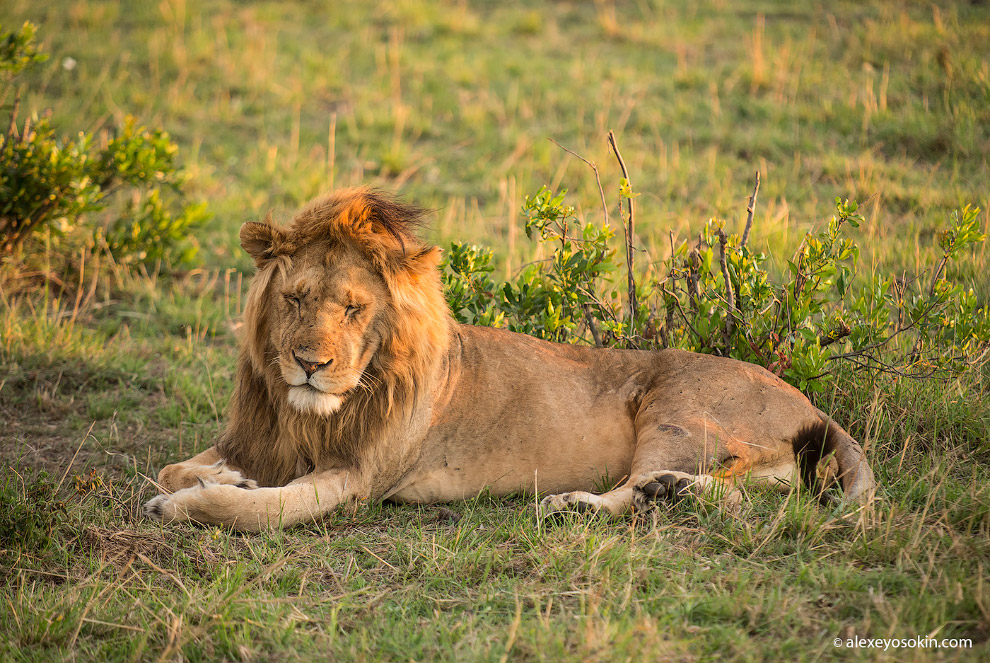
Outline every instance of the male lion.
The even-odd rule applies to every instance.
[[[646,351],[603,349],[556,344],[502,330],[456,324],[450,316],[437,269],[440,250],[420,243],[411,231],[422,212],[365,189],[351,189],[320,198],[301,210],[288,228],[253,221],[240,228],[241,244],[258,265],[248,295],[235,388],[225,429],[214,447],[187,461],[165,467],[157,478],[163,493],[145,504],[146,515],[164,521],[186,520],[256,530],[314,520],[343,503],[372,499],[422,503],[470,498],[486,488],[497,494],[537,491],[551,495],[542,501],[543,511],[604,509],[613,514],[650,508],[655,502],[704,492],[737,502],[736,480],[744,475],[780,482],[815,479],[817,464],[827,455],[848,500],[869,501],[876,484],[859,444],[801,393],[762,368],[742,362],[676,350]],[[600,495],[587,492],[604,474],[625,479],[619,486]]]

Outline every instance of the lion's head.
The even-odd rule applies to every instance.
[[[221,443],[238,464],[246,465],[244,450],[233,447],[251,445],[261,429],[270,429],[270,450],[288,463],[300,452],[313,464],[328,446],[341,451],[386,425],[385,419],[415,400],[418,387],[449,345],[450,324],[438,274],[439,249],[422,244],[411,231],[423,212],[366,189],[342,190],[309,204],[283,229],[270,221],[245,223],[240,232],[241,244],[258,266],[250,287],[244,317],[244,336],[238,382],[231,406],[230,423]]]

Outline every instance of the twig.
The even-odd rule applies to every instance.
[[[666,305],[666,317],[664,326],[660,329],[661,340],[664,348],[670,347],[670,333],[673,328],[674,305],[668,298]],[[674,279],[674,287],[676,291],[676,274],[673,268],[675,251],[674,246],[673,233],[670,229],[668,233],[670,245],[670,252],[671,268],[669,276]]]
[[[900,334],[910,330],[936,311],[936,307],[945,303],[942,301],[937,301],[930,304],[913,320],[908,324],[900,327],[883,339],[873,344],[864,347],[856,351],[833,355],[826,358],[826,361],[854,358],[864,356],[871,356],[869,352],[882,348]]]
[[[749,203],[747,209],[747,220],[741,240],[740,244],[740,248],[747,246],[754,215],[756,201],[760,185],[760,172],[757,170],[755,177],[755,184],[753,192],[749,199]]]
[[[681,316],[685,324],[691,332],[693,332],[698,339],[702,341],[706,340],[694,327],[691,323],[688,317],[684,311],[675,293],[667,290],[666,288],[662,288],[663,293],[671,297],[670,301],[673,302],[678,312]]]
[[[691,249],[688,255],[688,259],[687,266],[688,266],[687,281],[688,291],[692,310],[697,311],[698,307],[698,299],[700,298],[698,273],[701,263],[700,255],[698,249]]]
[[[620,322],[616,317],[609,306],[602,303],[595,293],[590,291],[583,286],[578,284],[576,286],[578,293],[586,297],[597,306],[601,313],[608,316],[614,323],[619,324]]]
[[[596,164],[590,161],[579,154],[565,147],[552,138],[549,138],[550,141],[566,152],[586,163],[594,172],[600,195],[604,217],[604,222],[607,226],[609,222],[608,208],[600,177],[599,171]]]
[[[943,270],[948,260],[948,253],[945,253],[936,268],[931,281],[929,288],[928,296],[931,297],[934,293],[937,283],[940,279]]]
[[[96,422],[94,421],[89,428],[86,434],[82,438],[73,456],[65,470],[56,488],[55,492],[58,493],[80,451],[82,446],[86,441],[90,435],[94,427]]]
[[[897,307],[897,328],[899,328],[903,325],[904,317],[904,294],[906,289],[905,278],[905,272],[902,271],[902,277],[892,279],[891,284],[896,297]]]
[[[587,324],[594,340],[595,346],[599,348],[604,347],[602,341],[601,335],[596,322],[590,311],[590,307],[586,302],[583,306],[583,308]]]
[[[835,329],[819,338],[820,347],[824,348],[850,335],[852,330],[850,326],[845,321],[840,321],[839,326]]]
[[[803,240],[801,245],[798,250],[797,273],[796,272],[794,283],[794,299],[796,303],[799,299],[802,291],[805,284],[809,277],[804,274],[802,270],[804,261],[803,244]]]
[[[872,355],[864,355],[860,357],[849,357],[848,360],[858,368],[871,371],[876,371],[905,378],[919,380],[932,378],[941,379],[947,379],[952,376],[950,371],[933,366],[925,372],[918,372],[914,373],[896,368],[893,364],[884,362]]]
[[[15,94],[13,106],[11,111],[10,120],[8,128],[8,139],[20,139],[17,128],[17,116],[18,116],[21,99],[21,93],[19,88]]]
[[[623,224],[626,243],[627,272],[628,284],[628,293],[630,317],[630,329],[634,325],[638,311],[638,306],[636,296],[636,286],[634,272],[634,206],[633,201],[631,197],[626,199],[628,210],[628,222]],[[615,140],[614,132],[610,130],[607,139],[610,146],[618,162],[630,191],[631,187],[627,169]],[[619,207],[621,215],[621,197]]]
[[[933,297],[936,286],[941,276],[943,270],[948,260],[949,254],[945,253],[934,271],[928,291],[928,297]],[[920,334],[916,339],[909,356],[911,364],[915,362],[919,359],[922,340]]]
[[[718,232],[720,251],[720,264],[726,291],[727,310],[725,324],[723,328],[723,338],[725,345],[725,356],[730,356],[732,348],[732,339],[735,329],[735,298],[727,265],[726,253],[727,239],[724,231],[720,228]]]

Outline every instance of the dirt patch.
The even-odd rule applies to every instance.
[[[185,424],[180,427],[158,425],[153,413],[163,402],[163,394],[146,394],[139,406],[124,421],[115,416],[99,419],[89,418],[86,404],[77,399],[73,402],[63,399],[59,408],[44,412],[33,406],[0,408],[0,468],[9,466],[18,471],[25,469],[42,470],[60,478],[65,473],[70,486],[73,476],[95,468],[109,483],[124,478],[125,468],[131,471],[127,475],[132,477],[135,469],[152,477],[164,463],[192,455],[209,444],[216,432],[216,424]]]

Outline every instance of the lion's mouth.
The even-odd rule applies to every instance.
[[[328,416],[338,410],[343,402],[343,396],[323,391],[306,382],[300,385],[290,386],[288,394],[288,401],[291,406],[301,412],[322,416]]]
[[[335,397],[343,399],[350,390],[346,388],[344,391],[334,392],[328,391],[314,385],[309,382],[306,382],[297,386],[290,385],[290,389],[295,387],[304,388],[316,394]]]

